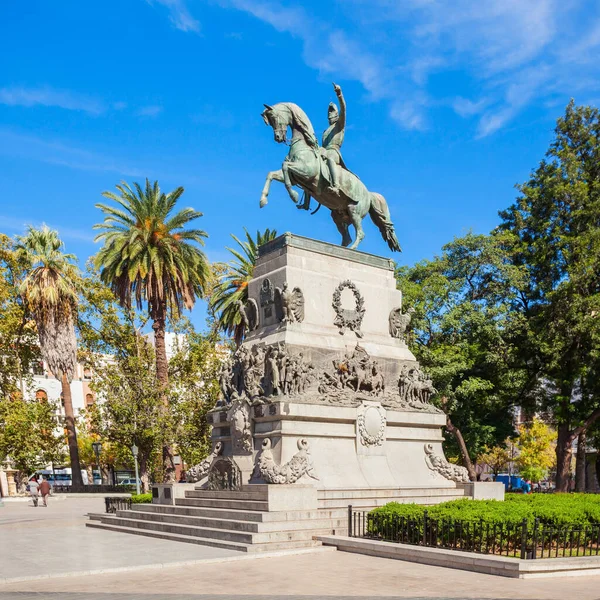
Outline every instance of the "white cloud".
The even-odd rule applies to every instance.
[[[30,107],[39,106],[56,107],[68,110],[87,112],[92,115],[100,115],[106,111],[106,106],[102,101],[66,90],[59,90],[48,87],[29,88],[16,86],[0,88],[0,103],[11,106],[17,106]]]
[[[46,140],[33,135],[17,133],[9,130],[0,130],[0,153],[6,154],[15,157],[38,161],[79,170],[112,172],[124,175],[140,177],[146,176],[141,170],[116,162],[113,158],[105,156],[59,142],[51,140]]]
[[[144,117],[148,117],[153,118],[158,116],[163,110],[162,106],[156,105],[150,105],[141,107],[136,111],[136,115]]]
[[[420,102],[411,100],[407,101],[397,101],[392,104],[390,111],[390,117],[406,130],[425,130],[427,127],[427,120],[425,112],[426,101],[423,97]]]
[[[29,218],[24,218],[0,215],[0,229],[18,234],[24,234],[29,225],[38,228],[45,224],[40,221]],[[89,242],[93,242],[95,236],[93,232],[84,229],[80,229],[54,224],[46,223],[50,228],[58,231],[60,236],[64,240],[76,240]]]
[[[432,119],[429,113],[437,107],[450,105],[459,116],[472,120],[478,137],[494,134],[534,102],[545,107],[549,99],[566,99],[579,89],[588,97],[600,92],[600,62],[597,58],[600,45],[600,4],[595,0],[500,0],[494,1],[452,0],[346,0],[342,3],[321,4],[324,15],[318,18],[308,13],[299,0],[226,0],[217,0],[221,6],[245,12],[268,24],[278,32],[287,33],[301,40],[303,58],[307,65],[331,76],[337,81],[352,80],[360,82],[372,101],[383,101],[388,104],[390,116],[403,128],[423,130]],[[444,77],[444,85],[440,87],[438,75]],[[177,6],[184,7],[183,0],[177,0]]]
[[[185,0],[147,0],[150,5],[156,3],[165,6],[169,11],[169,18],[173,26],[178,29],[185,32],[191,32],[200,33],[200,22],[193,17],[189,11],[185,3]]]
[[[462,117],[469,117],[481,113],[485,107],[489,104],[489,99],[485,98],[475,101],[470,100],[462,97],[456,97],[452,103],[452,107],[457,114]]]

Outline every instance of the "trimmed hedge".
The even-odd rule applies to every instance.
[[[132,503],[152,503],[152,494],[150,493],[145,493],[137,495],[138,494],[132,494],[131,499]]]
[[[525,518],[532,523],[537,518],[540,524],[555,527],[583,526],[595,524],[600,524],[600,495],[590,494],[532,494],[530,495],[507,495],[506,501],[464,499],[447,502],[432,506],[427,506],[412,504],[401,504],[393,502],[373,510],[370,514],[391,515],[413,519],[422,519],[424,511],[427,510],[429,518],[437,520],[458,520],[475,525],[480,523],[518,525]]]

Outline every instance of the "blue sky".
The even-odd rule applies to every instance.
[[[27,3],[4,1],[0,7],[0,230],[12,235],[22,231],[25,223],[47,223],[59,230],[70,250],[83,261],[97,250],[91,228],[101,217],[94,204],[120,180],[158,179],[165,190],[184,185],[183,203],[205,213],[198,225],[209,233],[206,250],[211,260],[225,260],[229,234],[269,227],[337,243],[340,238],[325,209],[316,215],[298,214],[281,184],[273,183],[268,207],[259,210],[258,203],[266,172],[280,167],[287,148],[277,145],[260,117],[263,103],[296,102],[309,114],[317,133],[326,128],[327,104],[335,99],[331,81],[341,84],[348,104],[348,126],[343,151],[346,163],[374,191],[382,193],[388,201],[404,253],[394,258],[407,265],[432,256],[449,240],[468,231],[487,232],[498,223],[497,211],[509,205],[515,197],[514,184],[524,181],[546,151],[555,122],[571,96],[579,103],[600,104],[600,4],[595,0],[357,0],[322,2],[243,0],[129,0],[93,2],[31,0]],[[362,250],[386,256],[389,251],[373,225],[367,224]],[[193,321],[202,326],[205,311],[201,305],[193,313]]]

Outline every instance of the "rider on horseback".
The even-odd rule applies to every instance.
[[[344,139],[346,119],[346,104],[340,86],[334,83],[334,89],[340,104],[340,114],[334,102],[329,104],[328,115],[329,126],[323,134],[321,154],[326,161],[329,171],[331,184],[327,190],[339,195],[339,187],[338,164],[346,169],[340,150]]]

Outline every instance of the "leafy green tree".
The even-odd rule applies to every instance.
[[[507,445],[498,445],[491,448],[485,447],[483,452],[477,458],[478,463],[486,465],[492,472],[495,480],[500,473],[506,468],[511,459],[510,453],[506,446]]]
[[[512,345],[506,342],[507,332],[512,332],[511,311],[515,285],[519,280],[519,269],[506,264],[502,236],[475,235],[471,233],[446,245],[441,256],[414,266],[396,269],[398,287],[403,291],[405,305],[415,308],[412,326],[411,347],[424,369],[429,372],[439,393],[437,398],[447,415],[447,431],[452,434],[456,446],[449,445],[450,454],[454,451],[460,455],[473,480],[476,476],[473,461],[488,447],[495,446],[513,433],[511,406],[523,398],[528,376],[516,359]]]
[[[57,232],[44,225],[40,230],[29,226],[27,234],[17,238],[16,250],[20,258],[27,266],[27,273],[20,285],[20,290],[27,308],[31,313],[36,326],[41,353],[50,370],[61,382],[65,411],[65,418],[72,474],[73,485],[83,485],[81,474],[74,413],[70,385],[74,375],[77,362],[77,343],[75,331],[75,323],[80,283],[80,275],[75,263],[75,255],[63,253],[64,245]]]
[[[96,257],[96,266],[101,269],[101,280],[110,286],[121,304],[128,309],[135,305],[140,311],[145,303],[153,325],[156,365],[156,376],[165,414],[168,413],[168,364],[165,341],[166,325],[169,314],[177,317],[184,308],[191,309],[198,298],[204,295],[210,271],[206,257],[200,248],[208,234],[201,230],[184,228],[192,221],[202,216],[200,212],[187,208],[173,212],[185,189],[180,187],[167,194],[161,191],[157,181],[152,186],[147,179],[145,189],[135,182],[132,187],[124,183],[116,186],[119,193],[103,192],[105,197],[115,202],[118,207],[102,204],[96,205],[105,215],[104,223],[94,226],[102,232],[95,238],[104,244]],[[175,471],[171,441],[166,438],[162,449],[165,481],[173,481]]]
[[[519,435],[515,443],[518,453],[517,462],[521,475],[535,483],[547,477],[549,471],[556,463],[555,445],[557,436],[555,431],[538,418],[534,418],[531,424],[519,426]]]
[[[139,320],[133,310],[123,309],[117,302],[113,294],[92,272],[88,278],[79,324],[82,348],[81,359],[92,367],[92,379],[90,386],[101,400],[88,409],[86,416],[89,422],[91,434],[114,446],[113,450],[123,460],[130,459],[132,445],[138,446],[138,457],[142,486],[147,492],[153,460],[165,443],[165,436],[171,437],[173,405],[169,404],[166,412],[163,399],[163,393],[171,394],[169,388],[165,389],[157,386],[155,349],[142,332],[146,320]]]
[[[210,429],[206,417],[207,413],[215,406],[220,394],[218,374],[228,352],[224,346],[220,346],[214,334],[203,336],[189,329],[186,332],[186,341],[183,347],[170,361],[170,379],[173,383],[172,392],[176,426],[175,437],[180,456],[187,465],[195,465],[207,456],[210,450]]]
[[[25,397],[25,390],[31,382],[31,366],[40,359],[39,347],[35,327],[24,304],[20,289],[21,282],[26,274],[25,265],[15,250],[15,242],[3,234],[0,234],[0,313],[2,317],[0,321],[0,356],[2,356],[2,369],[0,369],[0,398],[20,392],[21,397]]]
[[[276,238],[278,233],[274,230],[267,229],[263,231],[257,231],[254,239],[246,229],[244,241],[233,235],[231,236],[240,248],[226,248],[234,257],[227,263],[219,266],[219,281],[212,291],[209,306],[212,311],[218,313],[217,322],[220,329],[227,335],[233,338],[237,346],[242,343],[245,333],[244,327],[238,308],[238,302],[246,303],[248,299],[248,283],[252,279],[255,265],[258,257],[258,247]]]
[[[50,462],[60,464],[65,457],[65,439],[62,431],[57,430],[56,413],[56,405],[48,401],[40,402],[36,400],[23,400],[19,397],[9,395],[0,398],[0,456],[9,457],[16,469],[28,476],[34,471],[45,466]]]
[[[598,379],[600,356],[600,268],[600,110],[587,106],[576,106],[572,100],[563,117],[558,119],[554,138],[546,155],[525,184],[518,186],[520,195],[512,206],[501,214],[503,221],[500,229],[505,232],[512,253],[511,262],[527,274],[521,289],[522,305],[520,313],[525,326],[521,354],[535,368],[542,391],[542,408],[550,411],[557,424],[557,491],[568,491],[573,442],[600,418],[600,399]]]

